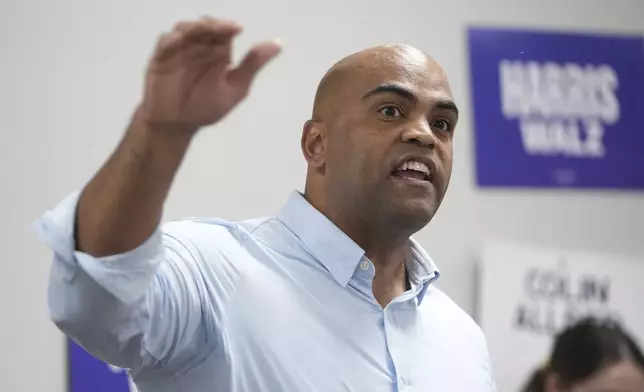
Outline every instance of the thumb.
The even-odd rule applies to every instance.
[[[252,82],[255,76],[261,68],[278,54],[281,50],[281,46],[278,41],[269,41],[254,46],[244,57],[241,62],[236,68],[232,69],[228,75],[229,82],[243,88],[248,88]]]

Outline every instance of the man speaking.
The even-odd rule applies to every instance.
[[[345,57],[330,69],[319,85],[311,118],[304,126],[300,145],[308,166],[304,193],[294,192],[274,218],[232,222],[209,218],[160,224],[163,206],[174,177],[197,131],[219,121],[247,95],[258,71],[281,50],[275,42],[256,45],[237,66],[231,66],[231,46],[241,27],[232,22],[207,18],[180,24],[161,38],[148,66],[144,95],[119,146],[84,189],[73,194],[36,222],[40,235],[54,253],[49,290],[50,316],[59,328],[95,356],[115,366],[128,368],[141,392],[375,392],[412,391],[469,392],[494,390],[485,339],[472,319],[432,285],[440,274],[426,252],[411,237],[433,218],[445,194],[452,170],[453,137],[458,115],[445,74],[438,64],[417,49],[400,44],[373,48]]]

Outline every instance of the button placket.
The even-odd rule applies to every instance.
[[[405,354],[406,346],[406,338],[401,330],[400,319],[401,314],[395,314],[405,308],[405,303],[391,303],[385,311],[385,317],[387,340],[388,348],[395,372],[397,388],[397,392],[408,392],[412,390],[409,376],[410,368],[410,364]]]

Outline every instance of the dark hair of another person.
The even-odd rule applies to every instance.
[[[566,329],[556,336],[550,359],[546,365],[535,371],[524,388],[522,392],[544,392],[546,379],[551,374],[555,374],[562,386],[567,388],[584,381],[603,368],[624,360],[631,360],[644,371],[644,355],[634,340],[617,322],[609,320],[600,320],[593,318],[584,318]]]

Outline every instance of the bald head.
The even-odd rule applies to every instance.
[[[334,117],[335,108],[341,99],[343,92],[350,91],[361,78],[375,74],[383,75],[388,73],[392,75],[403,73],[408,73],[425,69],[437,71],[444,76],[442,68],[427,54],[412,46],[401,44],[392,44],[373,47],[351,54],[338,61],[328,70],[319,83],[314,102],[312,118],[319,121],[330,116]]]

